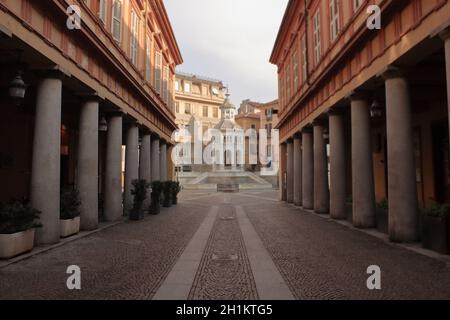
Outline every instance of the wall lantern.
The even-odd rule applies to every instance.
[[[9,93],[10,97],[19,100],[17,101],[21,101],[24,99],[26,90],[26,86],[22,78],[22,72],[18,71],[15,77],[11,82],[9,86]]]
[[[377,100],[375,98],[370,108],[370,114],[372,118],[381,118],[383,114],[383,110],[381,106]]]
[[[105,116],[102,116],[100,121],[99,124],[99,131],[102,132],[106,132],[108,130],[108,126],[107,122],[105,118]]]
[[[328,128],[324,128],[323,131],[323,139],[327,141],[328,139],[329,141],[329,130]]]

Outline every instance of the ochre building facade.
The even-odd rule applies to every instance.
[[[289,1],[270,61],[278,67],[280,112],[279,123],[281,146],[281,199],[320,213],[329,212],[334,219],[346,219],[350,210],[353,223],[358,228],[373,228],[377,223],[376,203],[388,199],[388,232],[391,240],[408,242],[420,239],[419,208],[433,202],[446,203],[450,201],[448,150],[448,103],[450,68],[450,42],[448,28],[450,24],[450,3],[446,0],[357,0],[353,1],[332,0]],[[376,11],[367,11],[373,4],[380,9],[381,29],[368,28],[367,21]]]
[[[131,181],[138,178],[150,180],[170,180],[173,175],[173,167],[169,158],[172,132],[176,129],[173,98],[175,66],[182,63],[182,58],[162,0],[101,0],[71,1],[51,0],[41,1],[19,0],[5,0],[0,2],[0,26],[1,102],[2,116],[0,120],[0,201],[5,202],[13,198],[29,198],[32,206],[41,211],[42,228],[37,230],[37,242],[43,244],[58,243],[60,236],[60,189],[73,188],[79,190],[81,201],[81,230],[91,230],[97,228],[99,220],[114,221],[121,219],[132,206]],[[122,203],[122,145],[126,148],[125,161],[124,194]]]

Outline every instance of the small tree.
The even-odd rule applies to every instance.
[[[162,183],[159,181],[153,181],[151,185],[152,189],[151,194],[151,203],[149,211],[150,214],[159,214],[160,210],[160,198],[162,190]]]
[[[130,213],[130,219],[137,220],[138,220],[143,217],[142,216],[142,206],[144,202],[147,197],[147,191],[150,186],[150,184],[145,180],[139,180],[137,179],[132,181],[133,190],[132,188],[131,193],[133,196],[133,205],[132,209]]]
[[[0,203],[0,234],[12,234],[28,230],[34,228],[38,228],[42,226],[39,222],[39,216],[41,212],[31,207],[27,201],[23,199],[24,200],[16,200],[12,201],[8,204],[4,205]]]
[[[79,206],[80,208],[81,203],[78,190],[64,190],[61,192],[60,207],[60,218],[63,220],[68,220],[73,219],[80,216],[80,211]]]
[[[171,195],[172,186],[172,182],[170,181],[167,181],[163,182],[163,189],[164,199],[163,206],[166,207],[170,207],[172,202]]]
[[[175,182],[175,181],[171,183],[171,187],[172,203],[176,205],[178,202],[178,197],[177,199],[178,194],[181,190],[181,187],[179,182]]]

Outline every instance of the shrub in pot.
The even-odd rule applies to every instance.
[[[142,220],[144,217],[143,203],[147,197],[148,187],[149,189],[150,185],[146,180],[133,180],[132,183],[133,189],[130,191],[133,196],[133,206],[130,212],[130,220]]]
[[[159,181],[153,181],[151,185],[152,190],[151,191],[151,204],[149,209],[149,213],[155,215],[160,213],[160,199],[162,191],[162,183]]]
[[[164,196],[163,203],[163,207],[171,207],[172,203],[171,194],[171,188],[172,182],[170,181],[167,181],[163,182],[163,198]]]
[[[376,220],[378,232],[379,231],[383,233],[388,234],[388,232],[389,226],[388,228],[389,214],[388,201],[389,200],[385,199],[377,203],[376,210]]]
[[[32,250],[34,243],[34,238],[35,228],[41,227],[39,220],[39,216],[41,212],[33,208],[24,199],[19,201],[13,201],[7,205],[0,204],[0,258],[4,259],[11,258],[18,255]]]
[[[421,210],[422,216],[422,242],[424,247],[443,254],[450,254],[450,204],[440,205],[436,203],[432,203]]]
[[[181,190],[181,187],[179,182],[175,182],[174,180],[171,185],[171,192],[172,204],[177,205],[178,201],[178,197],[177,199],[178,194]]]
[[[64,238],[79,233],[80,227],[80,208],[81,203],[78,190],[65,190],[61,193],[60,212],[60,221],[61,237]]]

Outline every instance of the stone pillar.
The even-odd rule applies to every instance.
[[[108,125],[106,148],[105,171],[105,181],[104,204],[104,216],[106,221],[115,221],[120,220],[123,215],[122,198],[122,114],[113,114],[109,120]]]
[[[139,131],[137,123],[132,123],[127,130],[126,143],[125,168],[124,198],[124,214],[128,215],[133,205],[133,197],[131,191],[133,188],[132,181],[138,179],[139,175],[139,160],[138,156],[139,144]]]
[[[293,142],[290,138],[287,142],[287,202],[289,203],[293,203],[294,201],[294,178],[293,174],[294,164],[293,165],[294,157]]]
[[[325,140],[323,136],[324,132],[324,123],[321,121],[316,121],[314,124],[313,134],[314,134],[313,140],[314,139],[313,147],[314,151],[314,211],[317,213],[329,213],[329,195],[328,172],[328,160],[327,155],[326,144]]]
[[[287,148],[285,143],[281,143],[283,144],[280,144],[280,161],[279,180],[280,192],[279,199],[282,201],[287,201],[286,184],[286,176],[287,156]]]
[[[58,242],[60,238],[60,164],[61,122],[62,81],[57,74],[53,75],[46,75],[46,78],[41,79],[37,87],[36,106],[31,176],[31,206],[40,211],[41,211],[40,220],[42,227],[36,230],[36,242],[40,244],[50,244]]]
[[[329,115],[330,147],[330,214],[333,219],[346,219],[346,180],[346,159],[345,154],[346,152],[345,141],[344,122],[342,113],[332,111]]]
[[[139,156],[140,156],[139,167],[139,178],[148,182],[151,182],[151,136],[150,132],[145,132],[142,136],[142,144],[141,144]]]
[[[139,165],[139,178],[146,181],[150,183],[151,181],[151,135],[149,131],[145,130],[142,136],[142,142],[139,155],[140,156]],[[151,194],[149,187],[146,200],[144,202],[144,208],[148,208],[150,204],[150,198]]]
[[[369,105],[366,99],[360,94],[355,93],[350,96],[351,102],[352,153],[352,170],[353,210],[353,223],[356,228],[372,228],[376,226],[374,182],[373,171],[373,162],[371,141],[370,114]]]
[[[392,241],[405,242],[412,242],[418,240],[419,236],[418,217],[418,208],[415,161],[413,138],[411,105],[408,81],[403,77],[398,69],[390,66],[383,76],[385,78],[386,96],[386,114],[388,162],[388,183],[389,205],[389,236]]]
[[[168,180],[167,175],[167,144],[164,142],[162,142],[160,146],[160,175],[161,181],[166,181]]]
[[[151,178],[152,176],[152,181],[159,181],[161,180],[160,171],[160,142],[159,137],[155,136],[152,140],[152,148],[151,157],[152,161],[151,162],[152,171]]]
[[[313,173],[314,167],[313,142],[313,136],[310,128],[305,128],[302,132],[302,205],[304,209],[313,209],[314,205],[314,177]]]
[[[294,181],[293,185],[294,199],[294,203],[297,207],[302,205],[302,157],[301,142],[301,138],[299,134],[296,134],[294,138],[293,150],[294,154],[293,165],[293,173]]]
[[[95,230],[98,226],[98,146],[99,134],[98,130],[99,116],[99,102],[94,97],[82,104],[80,112],[79,133],[78,158],[78,186],[81,204],[80,207],[80,224],[81,230]]]

